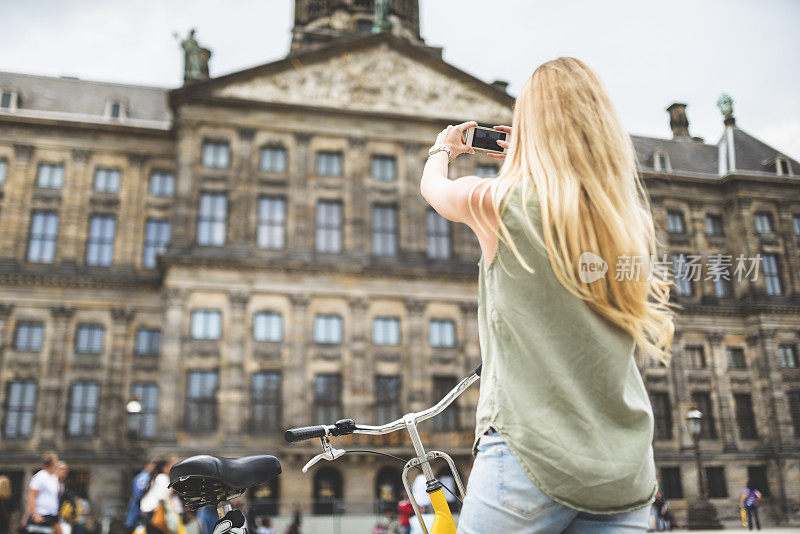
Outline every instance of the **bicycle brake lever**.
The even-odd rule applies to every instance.
[[[302,468],[302,472],[305,473],[315,464],[319,461],[322,460],[332,461],[342,456],[346,452],[345,450],[333,448],[332,447],[324,452],[317,455],[313,458]]]

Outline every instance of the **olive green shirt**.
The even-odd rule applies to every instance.
[[[480,436],[492,427],[502,436],[529,476],[550,498],[572,508],[592,513],[621,513],[643,507],[654,500],[657,487],[652,446],[654,420],[649,399],[633,355],[634,342],[631,336],[596,312],[562,286],[554,274],[545,249],[537,243],[523,219],[519,185],[508,194],[500,214],[522,256],[535,273],[526,271],[500,237],[494,259],[487,265],[484,257],[479,262],[479,334],[483,363],[473,455]],[[530,220],[541,233],[538,196],[533,192],[527,205]],[[613,276],[613,265],[607,275]]]

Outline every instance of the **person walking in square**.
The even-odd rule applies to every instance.
[[[743,489],[740,501],[740,507],[744,507],[747,517],[747,521],[749,530],[753,530],[754,523],[757,530],[761,530],[760,521],[758,511],[758,504],[762,496],[761,492],[753,486],[752,480],[748,479],[746,487]]]
[[[54,452],[46,452],[42,458],[42,468],[30,480],[28,498],[21,524],[24,529],[29,523],[53,527],[53,534],[62,534],[59,518],[59,505],[60,483],[56,472],[59,461],[58,455]]]
[[[510,135],[510,141],[498,143],[508,151],[498,177],[488,179],[472,175],[449,180],[447,163],[458,155],[475,151],[464,143],[464,132],[478,123],[472,121],[445,128],[431,147],[420,185],[421,194],[443,218],[467,225],[476,235],[482,254],[478,267],[478,323],[482,369],[473,452],[475,457],[458,525],[459,534],[484,534],[488,532],[598,534],[645,532],[657,488],[652,442],[655,419],[637,362],[635,349],[668,365],[674,329],[673,308],[669,301],[670,282],[660,275],[648,276],[657,252],[655,230],[649,203],[638,173],[633,145],[598,75],[578,58],[562,57],[540,65],[526,82],[514,104],[513,126],[494,126]],[[638,276],[616,277],[614,264],[631,257],[641,269]]]

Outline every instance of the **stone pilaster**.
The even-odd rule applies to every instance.
[[[290,360],[284,363],[284,426],[298,427],[310,424],[311,411],[309,401],[313,396],[310,390],[312,386],[308,381],[306,375],[308,356],[307,344],[311,337],[309,307],[310,297],[304,293],[290,296],[292,307],[292,314],[288,341],[290,345]]]
[[[426,301],[410,298],[405,301],[409,324],[408,361],[404,367],[405,375],[408,379],[404,386],[409,395],[410,411],[418,411],[427,407],[430,389],[430,381],[428,373],[428,353],[426,345],[427,335],[427,326],[425,322],[425,315]]]
[[[727,375],[727,356],[722,342],[724,335],[718,332],[712,332],[707,335],[710,348],[710,364],[712,375],[712,382],[716,390],[717,404],[719,408],[719,434],[722,441],[724,451],[736,451],[736,438],[734,409],[732,405],[732,395]]]
[[[367,246],[359,246],[353,247],[349,244],[365,244],[370,243],[371,219],[372,210],[367,193],[366,180],[370,173],[369,164],[369,155],[366,151],[366,139],[359,137],[350,137],[348,141],[348,149],[345,159],[345,178],[343,195],[344,201],[344,244],[350,253],[356,257],[365,257],[371,249]]]
[[[161,440],[167,443],[174,443],[176,438],[176,432],[182,428],[184,409],[183,400],[184,388],[179,385],[185,383],[184,369],[181,363],[182,339],[187,333],[186,319],[186,300],[189,294],[188,289],[178,288],[166,288],[164,292],[165,307],[160,359],[159,364],[159,410],[157,439]]]
[[[239,445],[242,441],[242,435],[247,430],[246,426],[247,416],[249,412],[247,402],[249,390],[244,369],[246,337],[250,322],[246,313],[249,294],[245,292],[232,292],[227,295],[230,303],[225,339],[226,348],[225,353],[226,358],[222,363],[220,382],[220,387],[217,394],[220,419],[225,445]]]
[[[101,388],[101,400],[99,408],[99,428],[104,429],[101,436],[112,446],[122,446],[125,439],[127,424],[126,404],[130,396],[128,380],[125,374],[126,352],[128,341],[132,337],[130,331],[135,312],[128,308],[112,308],[111,313],[113,322],[109,338],[107,342],[110,347],[110,354],[109,363],[106,370],[105,382]]]
[[[289,211],[294,214],[287,222],[291,250],[290,253],[293,258],[300,261],[309,261],[313,247],[313,230],[315,222],[315,204],[307,189],[310,167],[313,163],[310,148],[311,135],[307,133],[296,133],[294,150],[289,154],[293,154],[290,161],[291,174],[290,179],[288,203],[290,203]]]
[[[374,364],[367,356],[367,352],[369,329],[366,316],[366,312],[369,306],[369,302],[366,298],[356,297],[349,300],[351,330],[352,334],[350,345],[350,364],[345,370],[345,384],[350,393],[350,405],[345,407],[345,413],[357,421],[366,422],[370,416],[370,409],[374,398]]]
[[[58,438],[63,434],[63,423],[65,419],[66,406],[60,400],[68,398],[67,392],[70,385],[67,371],[68,367],[67,363],[72,350],[71,335],[72,319],[76,311],[75,307],[65,306],[54,306],[50,308],[52,320],[52,340],[50,344],[51,350],[46,369],[40,381],[39,392],[39,401],[37,405],[37,420],[42,421],[40,446],[45,449],[54,447]]]
[[[688,407],[691,403],[688,387],[687,370],[682,357],[683,346],[680,342],[680,334],[676,331],[672,346],[673,356],[671,361],[670,370],[672,374],[672,383],[674,388],[672,397],[676,403],[672,408],[673,430],[677,427],[678,433],[678,439],[681,448],[687,450],[692,447],[692,442],[691,437],[687,431],[684,419],[684,415]]]
[[[401,189],[403,210],[408,222],[403,229],[400,237],[403,248],[410,253],[415,253],[425,256],[427,243],[425,238],[426,226],[425,216],[427,204],[421,196],[419,187],[425,161],[425,146],[416,142],[405,142],[403,146],[403,155],[405,170],[404,182]]]
[[[246,250],[254,246],[256,238],[256,226],[250,222],[256,219],[252,216],[255,212],[258,198],[253,192],[253,184],[256,178],[257,157],[255,157],[253,143],[255,131],[253,128],[239,128],[237,148],[233,153],[234,171],[229,191],[229,234],[231,243],[234,247]]]

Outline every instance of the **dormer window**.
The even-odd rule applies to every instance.
[[[784,157],[777,157],[776,160],[776,171],[779,176],[788,176],[792,175],[790,162],[789,162],[788,158]]]
[[[111,120],[116,121],[124,120],[127,116],[127,112],[126,107],[124,102],[120,100],[109,100],[106,105],[106,110],[105,114],[107,118]]]
[[[671,168],[668,155],[665,151],[659,150],[654,153],[654,170],[662,172],[667,172],[671,171]]]
[[[18,94],[16,90],[11,88],[3,88],[0,94],[0,110],[7,111],[16,111],[18,107]]]

